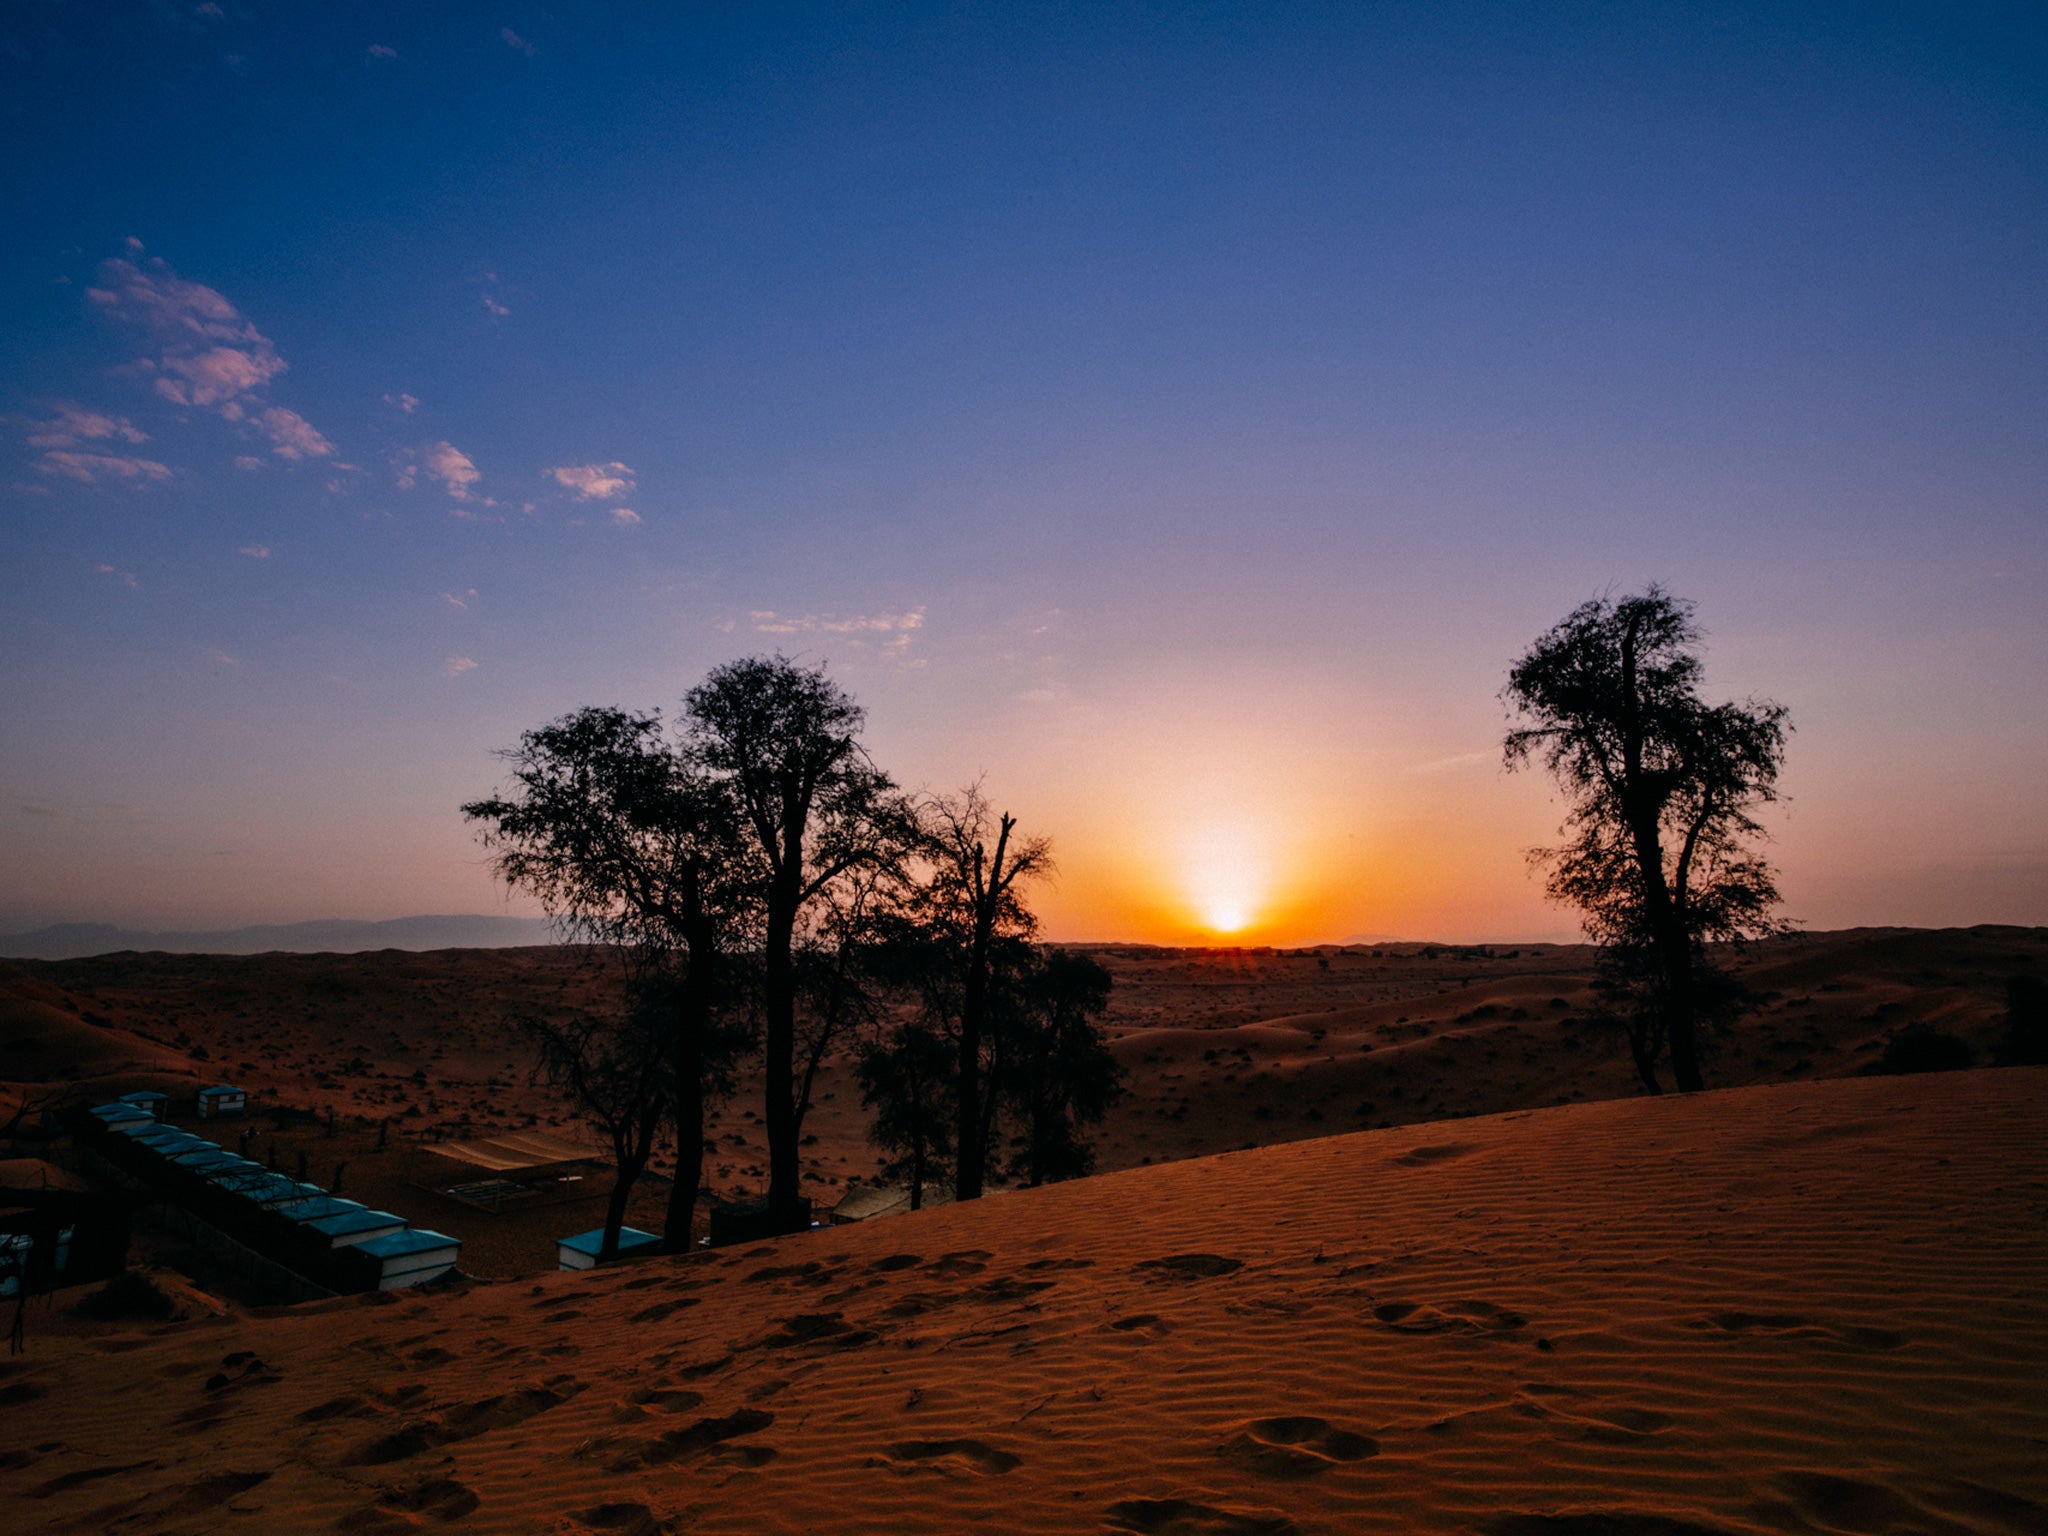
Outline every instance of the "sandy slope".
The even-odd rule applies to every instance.
[[[1323,1139],[1141,1170],[694,1260],[82,1337],[45,1333],[0,1378],[0,1506],[16,1528],[41,1531],[787,1531],[1484,1532],[1494,1536],[1694,1536],[1698,1531],[2038,1536],[2048,1515],[2048,1069],[1755,1087],[1678,1099],[1601,1103]]]

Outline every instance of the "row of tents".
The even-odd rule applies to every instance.
[[[407,1287],[451,1272],[459,1261],[460,1240],[409,1225],[403,1219],[294,1178],[161,1119],[166,1096],[143,1091],[88,1109],[86,1117],[101,1155],[124,1172],[256,1252],[329,1289],[350,1292]],[[212,1119],[242,1113],[247,1097],[227,1084],[219,1087],[239,1099],[232,1110],[221,1109],[221,1092],[202,1089],[199,1104],[214,1094]]]

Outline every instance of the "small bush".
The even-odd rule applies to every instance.
[[[1879,1074],[1898,1075],[1966,1069],[1973,1064],[1973,1053],[1967,1044],[1951,1033],[1923,1023],[1915,1023],[1895,1032],[1888,1040],[1874,1070]]]
[[[172,1301],[148,1276],[125,1270],[110,1279],[101,1289],[87,1296],[76,1305],[75,1311],[85,1317],[101,1321],[140,1319],[156,1321],[169,1320],[175,1309]]]

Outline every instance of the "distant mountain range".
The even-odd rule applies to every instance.
[[[384,949],[421,950],[546,945],[557,941],[546,919],[480,915],[428,915],[380,921],[331,920],[275,925],[258,925],[218,931],[142,931],[95,923],[57,924],[26,932],[0,935],[0,957],[50,960],[80,958],[126,950],[239,955],[273,952],[358,952]]]

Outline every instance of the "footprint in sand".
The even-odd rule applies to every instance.
[[[1724,1311],[1711,1314],[1693,1326],[1740,1334],[1761,1333],[1801,1339],[1825,1346],[1834,1346],[1860,1351],[1885,1352],[1902,1348],[1910,1341],[1906,1336],[1891,1330],[1857,1325],[1837,1325],[1794,1314],[1769,1314]]]
[[[965,1250],[946,1254],[924,1266],[924,1272],[938,1278],[956,1278],[979,1273],[986,1269],[986,1262],[992,1255],[986,1250]]]
[[[371,1503],[338,1523],[343,1529],[356,1532],[405,1532],[416,1528],[422,1515],[447,1524],[466,1517],[480,1507],[480,1500],[472,1488],[451,1479],[438,1477],[407,1487],[381,1490]]]
[[[230,1501],[267,1481],[273,1474],[268,1469],[248,1472],[226,1472],[186,1485],[179,1489],[169,1503],[156,1513],[159,1518],[184,1518],[206,1514],[230,1506]]]
[[[765,1267],[742,1277],[743,1283],[758,1283],[782,1280],[793,1280],[800,1284],[821,1285],[835,1278],[843,1271],[818,1261],[810,1261],[804,1263]]]
[[[878,1336],[874,1331],[856,1328],[842,1320],[842,1314],[836,1313],[799,1314],[783,1321],[777,1331],[761,1338],[759,1348],[783,1348],[801,1345],[817,1345],[834,1349],[851,1349],[874,1341]]]
[[[1169,1279],[1190,1279],[1213,1278],[1232,1273],[1242,1267],[1243,1260],[1207,1253],[1191,1253],[1169,1256],[1142,1262],[1135,1266],[1135,1271]]]
[[[1136,1533],[1140,1536],[1298,1536],[1299,1528],[1292,1519],[1275,1511],[1237,1507],[1220,1507],[1182,1499],[1132,1499],[1113,1504],[1106,1513],[1110,1530]]]
[[[998,1475],[1008,1473],[1022,1464],[1021,1457],[971,1439],[943,1439],[900,1442],[887,1447],[885,1454],[901,1471],[928,1470],[956,1476],[963,1474]]]
[[[604,1533],[608,1536],[661,1536],[674,1528],[657,1519],[646,1505],[638,1503],[607,1503],[571,1513],[568,1518],[587,1531]]]
[[[981,1283],[966,1292],[964,1299],[978,1304],[1007,1303],[1053,1288],[1057,1282],[1049,1280],[1020,1280],[1013,1276],[1000,1276]]]
[[[299,1413],[299,1423],[325,1423],[330,1419],[367,1419],[382,1412],[355,1393],[343,1393],[338,1397],[330,1397],[326,1403],[316,1403]]]
[[[1315,1476],[1338,1464],[1362,1461],[1378,1454],[1379,1444],[1370,1437],[1339,1429],[1320,1417],[1282,1416],[1254,1420],[1216,1451],[1218,1456],[1238,1468],[1269,1478],[1292,1481]]]
[[[1386,1303],[1374,1308],[1374,1317],[1396,1331],[1418,1334],[1451,1333],[1472,1336],[1502,1336],[1514,1334],[1525,1326],[1527,1319],[1521,1315],[1485,1301],[1461,1300],[1436,1305],[1401,1302]]]
[[[130,1464],[110,1465],[75,1470],[50,1479],[27,1492],[26,1498],[45,1499],[100,1480],[133,1471],[157,1467],[157,1462],[150,1460]]]
[[[1113,1331],[1135,1333],[1147,1338],[1155,1338],[1171,1331],[1171,1325],[1158,1315],[1147,1313],[1125,1317],[1112,1322],[1107,1326]]]
[[[1416,1167],[1426,1166],[1455,1159],[1476,1150],[1474,1144],[1458,1143],[1448,1143],[1417,1147],[1404,1154],[1394,1157],[1390,1161],[1397,1166]]]
[[[924,1261],[919,1255],[907,1254],[888,1255],[867,1265],[868,1273],[891,1273],[918,1266]]]
[[[693,1297],[686,1297],[653,1305],[629,1315],[628,1322],[635,1324],[649,1324],[662,1321],[680,1311],[698,1305],[700,1299]]]
[[[341,1466],[384,1465],[414,1457],[428,1450],[464,1441],[500,1429],[509,1428],[563,1403],[582,1389],[582,1384],[571,1380],[558,1383],[562,1390],[542,1386],[530,1387],[443,1409],[437,1416],[407,1424],[397,1430],[361,1444],[342,1458]]]
[[[728,1442],[755,1434],[773,1424],[776,1415],[765,1410],[742,1408],[727,1416],[701,1419],[686,1428],[670,1431],[650,1441],[641,1442],[611,1463],[608,1469],[614,1473],[701,1460],[727,1452],[724,1459],[737,1460],[747,1465],[758,1465],[772,1458],[777,1452],[767,1447],[728,1447]]]

